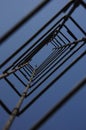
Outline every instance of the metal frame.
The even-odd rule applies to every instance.
[[[22,104],[24,100],[32,94],[45,82],[57,71],[74,55],[82,48],[86,47],[86,31],[80,26],[78,22],[76,22],[74,18],[71,16],[74,12],[80,5],[84,8],[86,8],[86,3],[82,0],[72,0],[65,6],[52,18],[35,34],[19,48],[0,65],[0,68],[5,68],[3,72],[0,76],[0,80],[4,79],[6,82],[20,98],[17,104],[13,110],[11,110],[6,106],[2,100],[0,100],[0,104],[3,109],[10,115],[9,119],[6,124],[4,128],[4,130],[8,130],[12,124],[16,116],[20,116],[24,112],[43,94],[56,82],[73,66],[83,57],[86,56],[86,50],[85,50],[73,61],[58,75],[46,86],[37,94],[29,103],[25,105],[25,107],[20,110]],[[47,113],[38,123],[31,128],[31,130],[38,129],[42,125],[57,111],[80,89],[86,84],[86,78],[85,78],[68,94],[58,103],[56,104],[54,108]],[[51,1],[49,0],[50,1],[45,1],[42,3],[35,9],[23,19],[3,36],[1,37],[0,44],[3,45],[8,38],[32,17],[47,4]],[[47,44],[52,44],[54,48],[53,52],[41,63],[38,67],[34,68],[31,64],[30,62],[33,57]],[[20,53],[30,42],[34,40],[34,38],[38,36],[38,34],[39,34],[55,20],[57,19],[59,15],[61,15],[64,11],[64,16],[63,16],[44,34],[34,43],[26,50],[21,54]],[[84,36],[80,39],[75,36],[75,35],[68,26],[66,21],[70,20]],[[11,76],[15,76],[16,80],[17,80],[21,83],[24,88],[24,92],[22,93],[16,88],[15,84],[13,84],[11,80]],[[69,36],[65,35],[65,32],[67,32]],[[64,33],[63,29],[65,29]],[[14,57],[17,56],[17,58]],[[11,64],[8,63],[11,62]],[[66,16],[65,14],[66,11]],[[21,75],[18,74],[20,73]],[[28,83],[25,82],[27,81]]]

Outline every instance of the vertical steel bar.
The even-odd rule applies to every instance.
[[[9,129],[17,115],[22,104],[27,94],[28,90],[30,87],[30,83],[31,83],[33,78],[35,74],[35,70],[34,70],[31,77],[29,81],[29,83],[22,94],[17,104],[16,105],[16,106],[13,110],[7,122],[6,123],[5,128],[4,126],[4,130],[9,130]]]

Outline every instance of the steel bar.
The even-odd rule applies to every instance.
[[[50,42],[55,48],[59,45],[56,45],[51,41]]]
[[[69,70],[75,69],[79,62],[82,63],[82,60],[84,60],[86,56],[86,32],[80,24],[78,19],[78,23],[75,19],[74,15],[73,15],[78,7],[85,8],[86,8],[86,4],[84,0],[72,0],[67,4],[46,23],[30,38],[24,43],[14,52],[1,63],[0,67],[3,71],[1,75],[0,74],[0,79],[3,79],[7,85],[12,90],[15,95],[15,96],[19,96],[19,100],[16,105],[14,104],[15,107],[11,111],[5,103],[1,100],[0,101],[0,106],[4,109],[7,114],[11,114],[4,128],[4,130],[9,130],[16,117],[21,115],[39,99],[41,99],[41,96],[46,94],[47,92],[47,95],[50,88],[56,87],[58,92],[58,81],[63,78],[64,74],[68,74]],[[58,102],[57,103],[53,108],[51,106],[51,110],[39,120],[40,119],[36,119],[39,121],[35,124],[36,125],[32,124],[34,126],[30,129],[32,130],[36,130],[38,129],[64,105],[85,85],[86,85],[86,77],[77,85]],[[48,45],[49,45],[48,47],[52,47],[54,51],[49,54],[47,52],[47,58],[44,57],[40,65],[33,67],[35,62],[35,56],[37,56],[41,53],[41,49],[43,49],[47,46]],[[12,30],[9,30],[6,35],[2,36],[1,39],[2,40],[1,45],[2,45],[4,41],[8,38],[21,27],[24,23],[23,24],[11,33]],[[77,38],[76,32],[74,32],[73,28],[77,29],[78,34],[79,33],[78,37]],[[33,16],[38,12],[34,12],[38,7],[31,11],[35,13],[31,15],[33,15]],[[21,90],[23,87],[25,91],[21,92]],[[44,0],[43,3],[48,3],[46,0]],[[70,28],[69,21],[72,25]],[[23,101],[27,100],[27,104]],[[42,53],[46,53],[43,50],[42,51]],[[26,104],[23,106],[23,102]],[[41,10],[41,6],[39,10],[37,11]],[[26,23],[28,20],[24,22]],[[3,37],[5,38],[3,41]],[[51,46],[49,44],[53,44]],[[19,85],[20,89],[18,87]],[[42,4],[42,3],[39,6]]]
[[[28,16],[26,16],[20,21],[11,29],[3,36],[2,36],[0,40],[0,44],[1,44],[9,37],[23,25],[30,19],[38,12],[41,10],[39,9],[41,9],[51,1],[49,0],[45,1],[47,0],[45,0],[40,4],[32,11],[30,11],[32,12],[26,15]]]
[[[62,44],[54,37],[52,41],[60,46],[62,46]]]
[[[8,114],[11,114],[11,112],[8,108],[2,101],[3,100],[0,100],[0,104]]]
[[[82,6],[86,9],[86,2],[82,0],[81,2]]]
[[[36,130],[40,128],[49,118],[50,120],[50,116],[51,118],[60,108],[61,110],[61,106],[62,108],[64,104],[65,106],[67,102],[78,92],[84,87],[85,87],[86,83],[86,78],[83,79],[83,80],[74,87],[73,88],[68,94],[67,94],[58,102],[57,103],[50,111],[45,114],[47,115],[44,115],[33,127],[29,130]]]
[[[24,74],[23,70],[19,70],[19,71],[28,82],[29,80],[29,79],[25,73]]]
[[[35,76],[34,79],[35,80],[37,81],[34,81],[34,84],[33,83],[31,87],[35,85],[37,84],[35,83],[37,83],[43,78],[49,74],[49,72],[51,72],[53,68],[54,70],[55,65],[56,67],[58,62],[57,60],[59,60],[59,62],[60,62],[59,58],[70,48],[68,47],[64,48],[63,48],[60,53],[56,56],[55,57],[50,63],[46,65],[47,66],[43,68],[38,75]]]
[[[61,57],[61,59],[60,59],[51,68],[49,68],[49,70],[42,74],[42,76],[40,77],[38,76],[38,79],[33,83],[31,87],[32,87],[37,84],[36,83],[38,83],[38,81],[40,81],[44,76],[48,74],[48,76],[45,77],[36,87],[37,87],[42,84],[45,81],[50,77],[50,75],[52,75],[56,70],[59,69],[59,67],[61,67],[61,65],[63,65],[76,51],[74,51],[71,55],[67,57],[66,59],[64,59],[64,61],[62,63],[60,63],[60,65],[57,66],[49,75],[48,72],[50,72],[64,57],[68,55],[68,53],[70,53],[70,50],[63,57]],[[80,46],[77,50],[79,50],[83,45]],[[84,44],[85,45],[85,44]]]
[[[69,45],[71,46],[71,45],[73,45],[73,44],[78,44],[79,42],[85,41],[85,38],[82,38],[82,39],[75,41],[75,42],[68,44],[66,46],[64,44],[63,48],[68,46],[69,47]],[[46,72],[44,71],[45,67],[43,66],[43,69],[42,72],[40,71],[41,73]],[[71,51],[69,50],[68,53],[67,52],[65,56],[68,55],[69,52]],[[36,76],[39,77],[39,75],[37,76],[37,73],[36,76],[34,77],[35,80]],[[81,45],[81,46],[83,46]],[[58,63],[58,62],[56,64]],[[64,57],[63,58],[64,58]],[[61,58],[62,59],[62,58]],[[53,66],[54,67],[54,66]],[[50,70],[51,70],[51,69]],[[39,73],[40,74],[40,73]]]
[[[43,70],[41,69],[46,67],[46,66],[51,60],[53,58],[60,53],[61,49],[62,48],[58,49],[57,49],[52,52],[42,63],[36,70],[36,74],[40,72],[40,70]]]
[[[29,107],[40,97],[51,87],[53,86],[51,85],[54,85],[58,80],[59,79],[65,74],[66,74],[66,73],[72,66],[73,68],[73,64],[74,66],[80,59],[86,55],[86,51],[85,51],[77,58],[68,66],[56,77],[55,76],[54,80],[51,81],[41,92],[37,95],[36,96],[33,100],[29,103],[20,111],[18,115],[20,115]]]
[[[30,54],[28,56],[24,61],[24,62],[28,62],[40,49],[41,51],[41,47],[42,48],[49,42],[50,38],[50,37],[52,33],[48,35],[49,36],[45,38],[41,43],[42,44],[40,44],[32,50]]]
[[[17,104],[16,105],[16,106],[13,110],[7,122],[6,123],[5,128],[4,126],[4,130],[9,130],[9,129],[11,126],[18,113],[21,106],[27,94],[28,90],[30,86],[30,82],[31,83],[33,78],[35,74],[35,70],[34,70],[31,76],[29,83],[22,94]]]
[[[57,25],[60,21],[62,21],[64,18],[63,16],[51,29],[49,29],[49,31],[47,31],[43,36],[37,40],[31,47],[25,52],[15,62],[12,63],[12,65],[8,67],[8,68],[5,70],[5,72],[8,71],[13,66],[15,65],[15,67],[21,64],[20,64],[22,60],[24,60],[26,58],[26,56],[28,57],[30,54],[31,53],[31,49],[33,49],[34,50],[34,48],[33,47],[35,47],[39,43],[39,41],[41,41],[43,38],[44,37],[49,34],[48,34],[52,29],[55,28],[56,25]],[[8,62],[8,59],[11,60],[9,58],[0,65],[1,67],[4,65],[4,63],[6,64],[6,62]],[[20,62],[16,64],[16,65],[15,64],[17,62]],[[28,54],[26,56],[23,55]],[[21,61],[18,60],[22,59]],[[31,58],[29,58],[29,61]],[[24,58],[22,59],[22,57]],[[23,62],[22,64],[24,64]],[[55,29],[54,29],[55,30]],[[46,40],[46,39],[45,39]],[[43,41],[42,41],[43,42]],[[30,52],[29,51],[30,51]],[[29,53],[28,53],[29,52]]]
[[[68,57],[58,66],[45,78],[38,84],[37,85],[32,91],[32,92],[29,93],[28,96],[34,92],[38,87],[40,87],[41,84],[45,81],[58,69],[60,69],[58,68],[62,65],[73,55],[82,47],[86,44],[84,43],[70,55],[68,56],[70,57]],[[64,57],[63,55],[62,60]],[[70,51],[69,50],[69,52],[70,52]],[[58,62],[59,62],[59,61],[58,60]]]
[[[69,28],[65,25],[63,26],[67,29],[68,35],[69,33],[71,37],[75,40],[77,40],[76,36],[75,36]]]
[[[56,23],[53,27],[50,28],[52,29],[50,29],[40,38],[28,49],[14,62],[13,62],[11,66],[8,67],[5,71],[5,72],[9,70],[12,66],[14,66],[16,62],[18,62],[23,56],[23,59],[25,59],[24,55],[26,54],[29,55],[27,54],[32,48],[35,49],[32,47],[35,47],[37,43],[43,39],[43,37],[45,37],[50,31],[57,26],[57,28],[60,27],[56,25],[64,19],[64,17],[63,17],[57,22]],[[2,67],[4,64],[5,63],[9,61],[10,59],[9,60],[10,57],[0,65]],[[17,63],[15,67],[19,65],[20,61],[19,63]],[[55,30],[56,29],[54,29],[54,30]]]
[[[17,90],[10,80],[6,77],[4,79],[14,91],[18,96],[21,96],[20,92]]]
[[[73,19],[75,18],[69,17],[72,21],[78,28],[86,37],[86,31],[85,33],[84,29],[82,29],[82,27]]]
[[[65,44],[66,44],[62,38],[58,35],[56,36]]]
[[[81,1],[76,1],[74,5],[71,9],[68,14],[63,21],[60,27],[59,28],[58,33],[64,25],[67,20],[69,17],[78,6],[79,6],[80,2]],[[36,49],[33,54],[28,60],[28,57],[25,61],[25,62],[29,60],[31,57],[32,59],[32,57],[34,54],[35,53],[41,49],[41,48],[45,45],[41,46],[37,48],[36,47],[37,51]],[[45,41],[44,45],[46,42],[46,45],[49,40],[50,35],[52,35],[52,32],[45,40]],[[68,31],[72,37],[74,37],[73,33],[68,29]],[[77,39],[78,38],[74,39],[77,40]],[[41,45],[42,45],[42,44],[41,43]]]
[[[70,7],[73,3],[73,1],[69,1],[71,2],[67,2],[69,3],[63,7],[60,11],[47,22],[38,32],[34,35],[24,44],[19,48],[9,57],[0,65],[0,67],[2,67],[8,62],[17,54],[25,47],[27,46],[29,42],[30,42],[37,36],[39,36],[37,35],[41,33],[41,31],[43,31],[49,24],[50,26],[50,23],[56,19],[62,12],[67,11],[68,7],[69,9]]]
[[[64,54],[63,52],[66,52],[69,49],[69,47],[63,49],[63,51],[58,55],[58,57],[56,57],[57,60],[54,59],[54,62],[51,63],[51,66],[49,68],[47,68],[49,70],[43,69],[43,72],[41,73],[41,76],[38,75],[37,80],[32,85],[31,87],[32,87],[38,83],[40,80],[42,80],[41,82],[44,81],[45,78],[45,82],[47,78],[46,77],[48,77],[49,78],[51,76],[49,75],[50,72],[53,71],[54,68],[58,65],[58,63],[60,63],[60,62],[63,58],[61,56]],[[60,59],[58,57],[61,57]],[[42,80],[43,77],[44,79]],[[57,62],[55,63],[55,61]],[[48,77],[48,75],[50,76]],[[65,54],[66,57],[66,54]],[[45,76],[47,76],[45,77]],[[64,57],[64,56],[63,56]],[[60,66],[61,67],[61,66]],[[45,70],[46,70],[46,71]],[[54,71],[55,72],[55,71]]]
[[[25,63],[20,66],[15,68],[16,69],[11,70],[8,72],[6,72],[1,75],[0,74],[0,79],[1,79],[8,76],[13,73],[22,68],[26,65],[29,64],[27,63],[29,62]]]
[[[42,47],[43,49],[43,45],[44,46],[50,42],[50,38],[51,39],[53,34],[57,28],[58,27],[54,28],[55,29],[51,32],[47,31],[50,33],[45,37],[45,39],[41,41],[39,45],[37,45],[29,54],[28,53],[26,58],[26,56],[22,59],[25,59],[21,62],[20,60],[21,65],[22,64],[25,62],[30,60]],[[60,19],[57,23],[63,19],[64,17]],[[51,30],[51,29],[50,28],[50,30]]]
[[[26,84],[22,81],[24,80],[20,80],[22,79],[15,73],[12,74],[15,76],[26,88]]]
[[[64,47],[73,45],[77,44],[81,42],[86,42],[86,37],[83,37],[83,38],[76,40],[63,46]],[[60,48],[60,47],[59,46],[59,48]]]
[[[26,65],[31,69],[32,72],[34,69],[30,64]]]
[[[70,40],[60,31],[59,32],[70,44]]]
[[[34,80],[40,76],[41,75],[45,75],[43,74],[46,70],[47,71],[46,74],[48,74],[47,68],[49,70],[52,70],[53,66],[52,68],[53,63],[54,65],[55,63],[61,56],[68,48],[62,48],[57,55],[54,56],[53,59],[50,59],[50,62],[46,64],[46,65],[41,68],[41,71],[40,69],[38,74],[36,74],[36,77],[35,75]],[[50,68],[51,68],[52,69],[50,69]]]
[[[27,70],[23,67],[24,68],[22,68],[29,77],[31,76]]]
[[[31,75],[32,72],[28,66],[23,67],[26,68],[26,69]]]

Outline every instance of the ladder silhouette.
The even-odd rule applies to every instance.
[[[0,104],[1,106],[10,116],[4,127],[4,130],[8,130],[11,126],[14,120],[17,116],[19,117],[33,104],[50,88],[67,72],[77,63],[84,57],[86,57],[86,48],[85,50],[86,44],[86,32],[80,24],[78,20],[77,22],[72,14],[82,6],[86,12],[86,3],[82,0],[72,0],[66,5],[52,18],[39,30],[27,41],[11,55],[1,63],[0,68],[5,68],[1,75],[0,76],[0,80],[2,80],[6,82],[11,88],[15,93],[17,95],[20,97],[18,102],[12,110],[10,110],[9,106],[5,104],[3,100],[0,99]],[[42,126],[45,122],[67,102],[72,97],[83,87],[86,85],[86,76],[83,80],[82,78],[77,85],[65,96],[43,117],[31,128],[29,129],[33,130],[37,129]],[[17,24],[4,35],[1,38],[0,42],[0,46],[4,46],[3,45],[7,39],[27,22],[32,17],[48,4],[50,0],[46,1],[42,3],[29,14],[25,17]],[[49,44],[51,44],[53,49],[52,50],[51,55],[50,53],[47,57],[41,64],[34,67],[31,63],[32,58],[41,51],[44,47],[48,47]],[[49,83],[34,96],[23,108],[21,107],[24,101],[39,89],[44,84],[42,83],[47,83],[47,80],[58,70],[68,61],[74,56],[77,52],[79,52],[77,56],[75,59],[65,66],[65,68],[56,76],[54,76],[54,79],[49,81]],[[25,50],[23,49],[26,47],[44,30],[48,27],[51,23],[53,23],[49,29],[49,30],[44,33],[40,38]],[[16,82],[20,82],[21,84],[24,89],[23,93],[18,89],[12,79],[14,76],[16,80]],[[77,32],[81,33],[81,37],[77,37],[76,32],[73,31],[72,28],[77,28]],[[9,67],[4,67],[7,65]],[[81,52],[82,47],[83,51]],[[22,54],[20,53],[22,50]],[[64,15],[61,14],[64,13]]]

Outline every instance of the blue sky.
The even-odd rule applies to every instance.
[[[73,87],[86,76],[86,69],[85,71],[86,63],[86,57],[84,57],[74,66],[60,79],[39,99],[25,112],[21,115],[20,116],[19,118],[17,117],[13,124],[11,128],[11,130],[20,130],[18,129],[25,130],[30,129],[33,125],[34,124],[53,107],[58,101],[70,91],[72,87]],[[85,99],[86,97],[86,86],[75,96],[62,108],[39,129],[42,130],[48,130],[46,129],[55,130],[86,130],[86,111],[85,113],[86,107]],[[55,14],[69,1],[67,0],[51,0],[51,2],[41,11],[33,18],[32,18],[18,31],[2,45],[0,47],[0,63],[1,63],[26,41],[35,33]],[[43,1],[43,0],[24,0],[19,1],[15,0],[0,0],[0,36],[3,36],[5,32],[7,32],[10,28],[24,17],[27,13],[32,11],[35,7]],[[19,99],[19,97],[11,90],[9,86],[4,80],[0,80],[0,99],[2,99],[7,106],[12,110],[15,105]],[[41,89],[45,88],[48,83],[55,77],[80,54],[85,50],[86,50],[86,45],[69,60],[58,70],[45,82],[41,85],[41,88],[36,91],[36,95]],[[83,9],[80,5],[80,9],[75,11],[75,12],[72,16],[76,19],[85,31],[86,31],[86,16],[85,9]],[[32,60],[31,64],[35,67],[35,64],[39,65],[43,59],[47,56],[46,53],[50,54],[52,50],[52,45],[48,45],[47,49],[45,49],[35,57]],[[0,106],[0,129],[2,129],[9,116]],[[72,30],[76,35],[77,37],[81,38],[83,35],[74,28],[71,27],[71,23],[70,21],[67,23]],[[12,80],[21,92],[23,91],[23,87],[12,77]],[[31,100],[35,95],[35,94],[31,97],[26,99],[23,104],[22,108]],[[50,26],[44,30],[34,41],[34,42],[43,34],[50,28]],[[0,70],[1,75],[2,71],[9,65],[7,65]],[[44,52],[45,50],[45,56],[44,54],[43,56]],[[27,48],[23,49],[26,50]],[[33,44],[32,41],[31,44]]]

